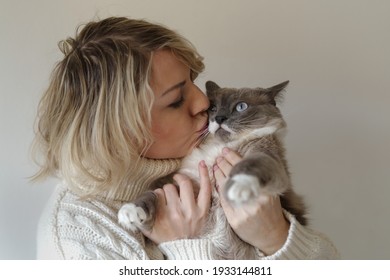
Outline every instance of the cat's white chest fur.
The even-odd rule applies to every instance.
[[[213,166],[218,156],[222,155],[222,149],[225,147],[230,146],[220,140],[213,137],[206,140],[207,142],[203,144],[199,147],[193,150],[191,154],[184,159],[182,163],[182,166],[179,172],[185,174],[193,179],[197,180],[199,179],[198,166],[199,162],[204,160],[209,169]]]

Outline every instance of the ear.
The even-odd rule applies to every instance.
[[[274,106],[276,104],[276,100],[277,98],[281,98],[280,93],[286,88],[289,83],[289,81],[286,81],[281,83],[266,89],[267,94],[272,98],[273,102],[272,102]]]
[[[210,93],[216,90],[220,89],[220,88],[215,82],[211,81],[207,81],[205,85],[206,87],[206,92],[208,96],[209,94]]]

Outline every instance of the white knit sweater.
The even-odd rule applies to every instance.
[[[115,197],[108,199],[104,196],[92,199],[81,199],[74,185],[63,182],[57,186],[41,217],[38,229],[38,246],[37,259],[135,259],[139,260],[152,259],[211,259],[211,241],[204,239],[185,239],[162,243],[158,246],[140,234],[132,234],[119,225],[117,218],[118,211],[124,202],[133,199],[146,189],[150,182],[156,178],[156,174],[160,176],[174,171],[179,163],[175,161],[156,161],[148,160],[142,167],[141,175],[128,189],[117,192]],[[300,225],[293,216],[285,211],[286,218],[291,222],[287,241],[281,249],[271,256],[263,256],[259,254],[258,259],[339,259],[339,254],[329,239],[322,234],[311,229]]]

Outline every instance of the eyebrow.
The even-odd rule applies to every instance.
[[[181,82],[175,85],[174,85],[166,90],[160,95],[163,96],[176,89],[179,88],[183,87],[185,85],[186,81],[185,80]]]

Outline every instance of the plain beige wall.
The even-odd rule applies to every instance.
[[[288,79],[290,83],[282,109],[289,126],[286,141],[293,179],[296,189],[305,195],[309,204],[312,227],[326,233],[334,242],[345,259],[390,259],[390,225],[389,221],[390,207],[388,202],[390,195],[390,88],[389,84],[390,72],[390,2],[386,0],[258,1],[243,0],[237,1],[215,0],[185,1],[175,0],[157,1],[71,0],[63,1],[45,0],[23,1],[1,0],[0,21],[0,156],[0,259],[29,259],[35,257],[35,233],[38,217],[54,184],[53,180],[40,185],[31,185],[26,178],[36,170],[28,154],[33,134],[32,129],[38,101],[46,85],[55,61],[61,57],[56,45],[58,41],[74,34],[77,25],[98,17],[123,15],[162,23],[180,32],[194,43],[205,58],[206,70],[198,81],[202,90],[205,81],[211,79],[226,86],[269,86]]]

